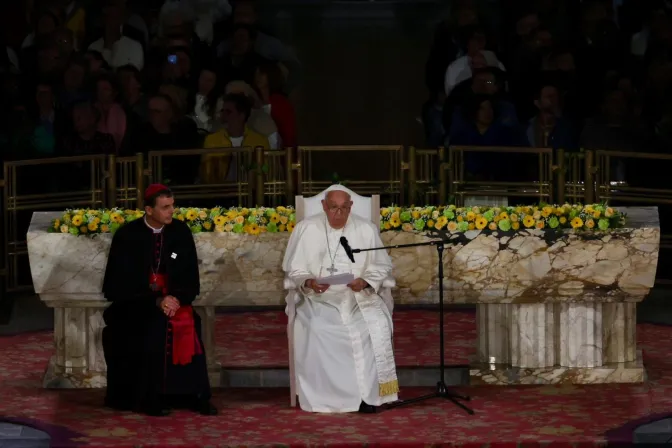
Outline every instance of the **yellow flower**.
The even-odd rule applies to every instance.
[[[595,210],[594,209],[593,205],[586,205],[584,209],[586,213],[591,213]]]
[[[223,216],[221,215],[214,217],[213,221],[216,227],[217,226],[223,226],[226,222],[226,218]]]
[[[475,228],[475,224],[472,222],[468,224],[468,230],[474,230]]]
[[[501,212],[499,215],[499,220],[505,220],[509,218],[508,213],[506,212]]]
[[[232,231],[234,226],[231,223],[227,223],[224,227],[224,231],[226,232],[230,232]]]
[[[594,228],[595,224],[593,219],[587,219],[585,223],[585,226],[590,229]]]
[[[517,215],[518,214],[512,213],[509,218],[511,222],[518,222],[519,220],[519,216]]]
[[[457,229],[458,227],[456,222],[454,221],[450,221],[447,227],[448,231],[453,232],[457,231]]]
[[[202,220],[207,219],[208,215],[207,211],[205,210],[202,210],[198,211],[198,218]]]
[[[434,227],[434,221],[430,219],[430,220],[427,221],[427,227],[432,228]]]
[[[278,231],[280,232],[284,232],[286,230],[286,226],[284,224],[280,224],[278,227]]]
[[[411,214],[413,219],[416,220],[420,218],[420,212],[415,210],[411,212]]]
[[[82,225],[79,230],[80,230],[80,233],[84,234],[88,233],[88,229],[87,226],[83,225]]]
[[[91,222],[87,225],[89,231],[94,232],[97,230],[98,230],[98,223],[97,223],[94,221]]]
[[[273,223],[278,224],[276,223],[280,222],[280,216],[276,213],[275,213],[271,215],[270,220]]]
[[[235,217],[234,222],[237,224],[243,224],[245,220],[244,216],[243,215],[239,215]]]
[[[541,212],[539,211],[535,211],[532,215],[535,220],[539,220],[541,217]]]
[[[534,217],[530,215],[527,215],[524,217],[523,224],[526,228],[529,228],[533,226],[535,222],[535,221]]]
[[[62,218],[65,223],[71,222],[71,215],[69,214],[64,214]]]
[[[518,230],[520,228],[520,224],[517,220],[516,222],[512,222],[512,229],[514,230]]]
[[[596,219],[599,219],[601,215],[600,211],[599,210],[595,210],[593,213],[593,217]]]
[[[402,226],[402,230],[405,232],[411,232],[413,231],[413,227],[412,224],[408,223],[404,223]]]
[[[229,219],[230,220],[231,220],[235,219],[238,215],[238,214],[235,210],[231,210],[226,213],[228,214],[226,214]]]
[[[541,214],[545,218],[551,215],[553,211],[553,208],[551,207],[543,207]]]
[[[469,221],[474,221],[476,215],[473,211],[468,211],[466,217],[468,222]]]
[[[539,229],[544,229],[545,225],[545,222],[542,220],[536,222],[536,228]]]
[[[284,216],[280,216],[280,223],[283,225],[287,224],[288,220],[288,217]]]
[[[482,217],[477,218],[475,224],[476,229],[481,230],[483,230],[487,225],[488,224],[487,219],[481,216]]]
[[[102,233],[108,233],[110,230],[108,225],[104,224],[102,225],[101,225],[100,229]]]
[[[463,222],[464,220],[464,218],[460,215],[458,216],[457,217],[457,222]]]
[[[176,218],[177,219],[180,221],[184,221],[185,218],[183,214],[178,214]]]
[[[472,206],[472,210],[477,216],[480,212],[480,208],[477,206],[473,207]]]
[[[72,225],[75,226],[80,226],[83,222],[83,216],[79,215],[76,215],[72,217]]]
[[[203,228],[206,230],[210,230],[212,227],[212,223],[208,221],[207,221],[203,223]]]
[[[59,219],[55,219],[57,220],[54,220],[53,227],[55,230],[59,229],[61,224]]]
[[[291,233],[294,229],[295,226],[294,222],[290,221],[287,225],[287,231]]]
[[[554,214],[557,216],[560,216],[564,214],[564,209],[561,207],[559,207],[554,210]]]
[[[240,213],[241,215],[246,216],[249,214],[249,209],[245,208],[243,208]]]
[[[439,229],[444,227],[447,224],[448,220],[445,216],[440,216],[437,220],[435,227]]]
[[[606,208],[605,213],[605,217],[609,218],[613,216],[614,214],[614,210],[611,208]]]
[[[393,228],[396,228],[400,226],[401,224],[401,222],[398,216],[394,216],[394,215],[390,218],[389,223]]]
[[[577,217],[575,217],[571,222],[571,224],[572,228],[577,229],[583,227],[584,224],[581,218]]]
[[[223,233],[225,230],[223,225],[216,225],[214,231],[218,233]]]
[[[489,223],[488,227],[489,229],[495,231],[493,230],[497,230],[497,224],[494,222],[490,222],[492,223]]]
[[[390,230],[391,226],[389,222],[384,222],[383,226],[384,230]]]
[[[565,224],[567,222],[567,218],[565,216],[561,216],[559,219],[560,224]]]
[[[189,221],[194,221],[197,217],[197,213],[195,210],[191,209],[185,213],[185,218]]]
[[[60,229],[61,233],[68,233],[69,231],[68,225],[64,224],[60,226]]]
[[[278,206],[276,209],[277,212],[279,213],[283,213],[287,211],[287,208],[283,206]]]
[[[261,234],[261,228],[256,224],[254,223],[249,225],[248,232],[252,235],[258,235],[260,232]]]
[[[384,209],[381,209],[381,216],[384,217],[388,216],[390,212],[390,210],[386,208],[382,208]]]

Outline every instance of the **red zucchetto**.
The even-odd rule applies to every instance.
[[[154,195],[162,191],[169,191],[168,187],[162,184],[155,183],[148,186],[144,194],[144,199],[147,200]]]

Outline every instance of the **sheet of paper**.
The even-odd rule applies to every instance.
[[[332,276],[320,278],[316,280],[318,284],[331,285],[346,285],[355,280],[353,273],[342,273],[344,274],[339,274]]]

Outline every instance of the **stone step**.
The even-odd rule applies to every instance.
[[[212,384],[218,384],[222,387],[229,388],[259,387],[280,388],[289,388],[289,372],[287,368],[277,367],[279,368],[222,368],[219,382],[213,381]],[[432,387],[436,385],[440,377],[440,371],[438,367],[407,367],[396,370],[400,387]],[[452,366],[445,369],[444,382],[449,386],[461,386],[469,384],[469,366]]]

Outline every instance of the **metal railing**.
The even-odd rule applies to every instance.
[[[414,147],[409,147],[408,154],[408,193],[407,197],[409,203],[426,204],[436,203],[445,205],[448,201],[448,187],[451,183],[451,167],[446,156],[447,151],[443,148],[433,149],[417,149]]]

